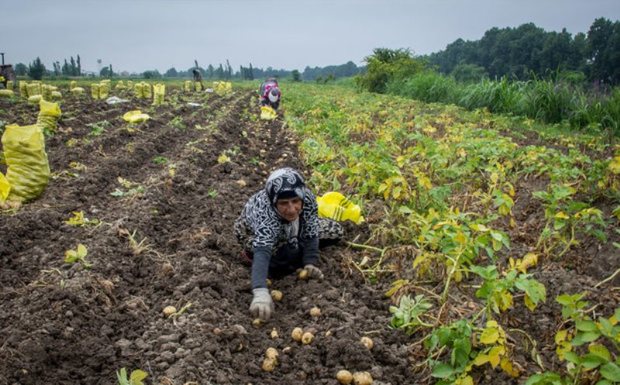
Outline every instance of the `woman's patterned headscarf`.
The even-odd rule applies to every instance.
[[[289,167],[276,170],[271,174],[267,180],[265,189],[271,204],[275,207],[277,201],[284,192],[286,196],[292,193],[303,200],[305,195],[304,193],[305,183],[303,177],[295,170]]]

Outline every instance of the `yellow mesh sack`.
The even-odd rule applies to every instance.
[[[4,175],[0,171],[0,202],[6,201],[10,192],[10,185],[8,181]]]
[[[139,110],[133,110],[124,114],[123,117],[124,120],[130,123],[138,123],[143,122],[151,118],[148,114],[143,113]]]
[[[143,85],[142,92],[143,98],[150,99],[152,96],[152,91],[151,84],[149,83],[144,82]]]
[[[195,90],[199,92],[202,91],[202,83],[198,82],[194,82]]]
[[[61,115],[61,111],[58,103],[50,102],[42,99],[39,104],[40,108],[40,111],[37,118],[37,124],[41,126],[45,134],[55,133],[57,126],[58,119]]]
[[[71,89],[71,94],[75,96],[79,96],[84,94],[85,91],[84,88],[80,87],[75,87]]]
[[[110,87],[110,82],[108,81],[102,81],[99,85],[99,98],[102,99],[107,99],[109,95]]]
[[[99,99],[100,88],[100,84],[96,83],[92,84],[91,85],[91,97],[96,100]]]
[[[10,191],[8,195],[8,200],[27,201],[36,198],[43,192],[47,185],[49,180],[50,172],[48,159],[45,150],[45,142],[41,127],[37,125],[24,126],[12,125],[7,125],[4,133],[2,137],[2,141],[7,168],[6,179],[10,186]]]
[[[277,114],[275,110],[269,106],[261,106],[261,112],[260,119],[265,120],[274,120],[277,116]]]
[[[9,98],[14,96],[14,94],[13,90],[9,89],[0,89],[0,97],[4,97]]]
[[[27,93],[28,97],[36,95],[41,95],[42,93],[41,84],[37,82],[27,83]]]
[[[361,213],[360,207],[349,200],[340,193],[338,192],[328,192],[321,197],[317,197],[318,209],[318,213],[320,217],[332,219],[338,221],[350,220],[357,224],[363,223],[364,219]]]
[[[7,83],[7,89],[12,90],[13,90],[14,86],[14,82],[12,80],[8,80]]]
[[[28,97],[28,103],[33,104],[38,104],[42,99],[42,95],[33,95]]]
[[[161,105],[164,103],[165,91],[165,85],[163,84],[157,84],[153,85],[153,105]]]
[[[20,96],[26,98],[28,97],[27,82],[25,81],[20,81],[19,84],[19,88]]]
[[[191,92],[192,90],[192,82],[190,80],[186,80],[185,82],[184,80],[184,85],[183,87],[185,92]]]
[[[77,88],[77,81],[73,80],[71,82],[70,80],[69,90],[73,90],[76,86]]]

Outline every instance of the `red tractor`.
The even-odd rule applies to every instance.
[[[13,87],[15,87],[16,81],[16,75],[14,70],[11,64],[4,64],[4,53],[0,53],[1,58],[0,73],[0,88],[7,88],[7,82],[12,80]]]

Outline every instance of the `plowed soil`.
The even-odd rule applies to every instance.
[[[240,249],[231,228],[247,198],[262,187],[268,173],[281,166],[293,166],[309,174],[298,158],[296,144],[300,140],[287,130],[281,115],[274,121],[261,121],[253,90],[237,90],[230,95],[170,93],[164,106],[152,107],[149,102],[131,98],[128,103],[113,105],[100,101],[67,97],[61,106],[63,113],[56,133],[47,139],[46,145],[53,176],[43,196],[17,210],[0,214],[0,385],[79,384],[114,384],[119,368],[147,370],[147,384],[337,384],[335,377],[337,370],[369,371],[377,384],[432,384],[428,371],[414,370],[426,357],[418,333],[412,337],[388,327],[390,302],[384,295],[389,283],[370,284],[349,264],[350,259],[360,260],[364,252],[341,244],[321,250],[323,281],[300,281],[293,275],[273,282],[272,288],[283,291],[284,299],[276,304],[275,318],[256,328],[248,311],[251,299],[249,268],[237,261]],[[504,316],[515,328],[526,329],[540,346],[551,347],[540,352],[547,369],[559,369],[553,350],[553,334],[562,322],[554,295],[590,289],[590,299],[607,295],[609,290],[592,288],[617,263],[611,248],[605,255],[612,266],[600,274],[595,271],[600,264],[586,257],[582,269],[567,268],[564,263],[549,263],[536,274],[547,287],[549,300],[533,315],[520,304]],[[7,123],[34,124],[39,108],[20,101],[0,100],[0,119]],[[65,252],[81,243],[87,247],[91,268],[63,262]],[[479,384],[520,383],[492,369],[475,369],[474,374]],[[515,357],[527,374],[540,370],[531,356],[531,347],[515,350]],[[298,344],[289,337],[294,326],[314,330],[315,340],[309,345]],[[136,108],[151,115],[151,120],[132,127],[122,120],[123,113]],[[273,373],[260,370],[267,347],[277,348],[280,360]],[[66,222],[77,211],[100,223],[71,227]],[[367,227],[347,225],[347,239],[362,242]],[[455,288],[452,295],[467,302],[472,290]],[[161,310],[170,305],[181,311],[174,317],[165,317]],[[373,338],[374,346],[370,351],[358,341],[363,335]],[[308,312],[314,306],[321,308],[321,316],[313,319]],[[609,296],[608,309],[617,306],[617,296]],[[459,309],[446,309],[446,314],[457,314]],[[516,239],[515,247],[529,243]],[[514,332],[520,347],[522,335]],[[518,219],[522,224],[529,218],[525,215]],[[535,204],[524,198],[524,205]]]

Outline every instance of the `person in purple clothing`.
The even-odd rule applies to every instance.
[[[319,239],[324,244],[333,244],[343,237],[343,229],[340,224],[332,220],[318,217],[318,208],[315,195],[306,187],[303,177],[293,168],[281,168],[273,172],[268,178],[265,187],[249,198],[234,226],[235,233],[243,248],[242,256],[251,264],[251,278],[253,297],[250,308],[251,315],[267,321],[274,311],[274,305],[266,284],[267,277],[278,279],[294,272],[301,267],[307,270],[309,278],[322,279],[324,275],[317,266],[319,261]]]
[[[260,97],[260,106],[269,106],[275,110],[277,110],[279,106],[281,98],[281,91],[278,84],[277,80],[274,78],[270,78],[261,84],[259,91]]]

